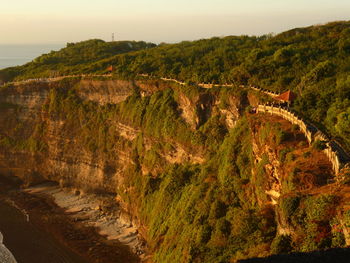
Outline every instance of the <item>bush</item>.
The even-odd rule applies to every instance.
[[[225,218],[221,218],[217,221],[215,229],[216,231],[216,232],[224,236],[229,236],[230,234],[231,228],[231,224]]]
[[[293,124],[291,130],[293,133],[299,131],[299,126],[297,124]]]
[[[305,152],[303,154],[304,159],[305,158],[309,158],[311,156],[311,152],[309,151]]]
[[[281,128],[279,123],[266,123],[262,128],[260,132],[260,142],[261,144],[265,143],[265,140],[269,140],[272,143],[279,145],[283,142],[288,138],[288,133],[287,133]]]
[[[336,197],[334,195],[328,194],[324,194],[326,195],[322,195],[314,197],[308,197],[306,201],[306,207],[307,217],[309,221],[325,221],[329,220],[332,216],[332,213],[335,208],[336,201]]]
[[[280,203],[280,207],[285,218],[288,219],[293,216],[294,213],[297,209],[299,205],[300,199],[300,197],[296,196],[292,196],[294,197],[288,197],[281,199]]]
[[[296,159],[296,155],[294,153],[290,152],[286,155],[285,161],[286,160],[287,163],[294,161]]]
[[[226,211],[227,211],[226,205],[222,202],[218,200],[215,200],[213,204],[212,203],[210,211],[210,215],[209,217],[213,219],[217,219],[222,217],[226,215]]]
[[[291,237],[288,235],[277,235],[271,244],[271,252],[274,254],[285,254],[291,252],[292,248],[291,243]]]
[[[204,224],[206,225],[201,226],[197,234],[197,242],[201,244],[205,244],[209,241],[211,237],[212,229],[208,224]]]
[[[317,150],[319,151],[324,150],[327,146],[326,147],[326,143],[325,141],[317,140],[313,142],[312,147]]]
[[[295,150],[291,148],[284,148],[280,150],[279,153],[279,160],[282,164],[286,159],[287,154]]]
[[[345,244],[345,238],[343,232],[335,232],[334,234],[333,232],[332,243],[332,247],[336,248],[337,247],[343,247]]]
[[[350,210],[348,210],[344,212],[343,216],[346,227],[350,228]]]

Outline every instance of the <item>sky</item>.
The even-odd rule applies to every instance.
[[[0,0],[0,44],[52,44],[82,41],[88,39],[97,38],[110,41],[113,32],[116,40],[142,40],[156,43],[165,42],[179,42],[183,40],[192,40],[216,36],[239,35],[261,35],[269,33],[278,33],[289,29],[340,20],[350,20],[350,0],[191,0],[68,0]]]

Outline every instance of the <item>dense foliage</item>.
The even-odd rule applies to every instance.
[[[315,196],[298,196],[288,197],[282,200],[280,205],[282,213],[292,228],[294,232],[299,234],[299,242],[293,244],[294,250],[308,252],[326,248],[344,246],[345,242],[344,235],[340,227],[340,223],[337,217],[335,216],[339,199],[335,195],[327,194]],[[282,243],[275,249],[282,249],[281,247]],[[291,248],[291,243],[289,246],[289,251]]]
[[[252,156],[250,128],[247,119],[243,118],[233,130],[226,129],[225,121],[216,110],[195,131],[181,117],[178,102],[180,96],[199,97],[199,95],[215,93],[220,101],[228,95],[233,95],[236,91],[204,90],[193,91],[187,87],[169,88],[156,92],[149,96],[141,96],[138,88],[124,101],[118,104],[100,105],[90,101],[84,101],[77,95],[80,83],[75,81],[61,81],[57,87],[49,90],[48,98],[42,109],[44,119],[38,119],[39,126],[28,129],[22,120],[16,120],[18,128],[12,133],[5,134],[0,142],[2,147],[46,155],[50,125],[56,122],[60,123],[60,136],[68,139],[60,150],[67,153],[92,152],[97,160],[103,159],[108,166],[105,170],[105,176],[116,170],[115,163],[116,156],[122,151],[129,155],[133,162],[125,163],[124,183],[117,186],[116,192],[130,207],[143,223],[148,226],[148,239],[151,250],[155,252],[154,258],[155,262],[227,262],[234,258],[244,258],[260,255],[269,255],[269,245],[275,236],[276,230],[272,206],[259,206],[252,194],[254,187],[251,182]],[[189,162],[173,164],[163,158],[180,147],[194,155],[199,154],[205,156],[207,160],[202,165]],[[128,141],[118,133],[115,123],[122,123],[138,131],[137,137]],[[44,148],[20,147],[8,143],[7,140],[19,143],[23,140],[31,140],[36,139]],[[219,106],[225,108],[229,102],[226,101]],[[10,109],[14,106],[2,104]],[[144,169],[149,171],[144,175]]]
[[[127,151],[133,161],[127,167],[125,182],[117,187],[116,192],[148,227],[148,240],[156,262],[229,262],[234,259],[297,251],[310,251],[344,245],[344,235],[337,230],[336,209],[339,201],[334,195],[293,195],[295,180],[282,182],[282,194],[289,193],[278,205],[278,210],[280,216],[300,240],[293,244],[291,235],[276,235],[276,214],[266,195],[266,166],[270,165],[266,152],[256,164],[252,156],[252,132],[247,117],[243,117],[232,130],[228,128],[218,109],[212,111],[206,119],[193,128],[182,118],[178,103],[179,96],[185,94],[189,98],[199,96],[200,92],[217,96],[216,106],[222,110],[227,110],[229,98],[238,95],[237,89],[215,88],[205,91],[197,89],[195,85],[160,90],[149,96],[143,96],[138,88],[123,103],[102,105],[82,100],[75,91],[80,88],[77,84],[50,90],[49,98],[42,110],[51,121],[62,121],[62,137],[75,137],[74,145],[66,144],[67,151],[75,147],[92,152],[97,156],[103,156],[111,165],[119,150]],[[192,83],[205,82],[251,84],[278,91],[293,89],[299,96],[293,107],[298,112],[350,146],[350,77],[350,22],[337,22],[322,26],[294,29],[276,36],[250,37],[246,36],[218,38],[173,44],[154,45],[141,42],[123,42],[107,43],[97,40],[68,45],[65,49],[42,56],[23,66],[0,71],[0,77],[5,80],[44,76],[87,73],[105,73],[108,66],[113,65],[115,75],[133,79],[139,74],[146,74],[150,77],[169,77]],[[0,146],[34,152],[45,151],[45,122],[26,133],[31,135],[23,141],[17,140],[26,127],[20,127],[12,134],[0,135]],[[289,137],[279,125],[266,123],[258,136],[261,144],[280,145]],[[201,154],[205,160],[202,164],[186,163],[172,164],[163,157],[181,147],[194,154]],[[118,121],[137,130],[137,137],[129,141],[119,135],[114,126]],[[294,158],[293,149],[285,148],[279,152],[278,158],[281,163],[291,162]],[[1,111],[13,111],[14,105],[1,104]],[[350,223],[350,216],[346,213],[345,221]],[[315,144],[313,148],[318,149],[322,146]],[[298,174],[297,166],[293,173]]]
[[[294,107],[300,114],[324,127],[325,131],[342,140],[349,148],[350,112],[350,81],[349,77],[350,65],[350,22],[336,22],[327,24],[295,29],[274,36],[266,35],[260,37],[232,36],[172,44],[162,44],[157,46],[141,42],[114,42],[108,43],[98,40],[92,40],[75,44],[68,44],[67,48],[42,56],[23,66],[7,69],[0,71],[0,77],[4,80],[37,76],[48,76],[52,74],[105,73],[108,66],[113,65],[118,76],[131,78],[139,74],[145,74],[161,77],[169,77],[185,81],[194,82],[234,83],[243,84],[249,83],[273,90],[280,91],[291,89],[298,93],[298,98]]]
[[[25,79],[39,77],[43,76],[48,77],[54,77],[60,75],[78,74],[87,71],[83,69],[91,63],[119,54],[155,47],[155,44],[143,42],[144,41],[126,41],[106,42],[102,40],[95,39],[76,43],[67,43],[67,47],[57,51],[52,51],[48,54],[44,54],[34,59],[33,61],[22,66],[14,67],[6,69],[0,71],[0,80],[10,80],[14,78]],[[100,69],[104,73],[105,73],[109,64]]]
[[[61,88],[51,89],[49,99],[43,110],[47,112],[52,120],[64,121],[63,136],[76,138],[73,145],[67,144],[67,149],[74,147],[82,147],[100,156],[104,156],[111,164],[121,147],[130,152],[133,162],[127,165],[124,184],[118,185],[116,191],[148,228],[147,234],[150,248],[154,251],[154,262],[229,262],[233,259],[242,259],[252,257],[301,251],[307,252],[326,248],[344,246],[344,235],[333,227],[339,223],[334,216],[338,201],[333,195],[308,196],[291,196],[282,198],[277,210],[301,240],[294,244],[290,235],[276,235],[276,211],[269,203],[265,190],[267,174],[264,167],[270,163],[268,157],[265,153],[260,162],[254,165],[252,151],[252,140],[249,122],[245,116],[239,121],[234,129],[228,130],[223,121],[215,113],[196,130],[192,129],[180,118],[177,97],[188,88],[168,89],[156,92],[153,95],[142,97],[137,87],[129,98],[120,104],[102,106],[92,102],[82,101],[76,93],[79,83],[72,88],[66,89]],[[179,164],[171,164],[165,160],[164,156],[180,145],[194,154],[199,152],[206,153],[207,158],[204,164],[183,163]],[[262,143],[276,147],[285,141],[286,135],[278,124],[267,124],[261,127],[258,139]],[[121,122],[139,130],[138,136],[132,141],[126,141],[115,130],[114,122]],[[143,174],[145,168],[149,171]]]

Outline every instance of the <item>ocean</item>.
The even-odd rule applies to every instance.
[[[64,44],[36,44],[24,45],[16,44],[14,45],[0,45],[0,69],[15,66],[22,65],[31,61],[35,58],[43,54],[48,53],[53,50],[58,50],[64,47]]]
[[[27,219],[19,210],[0,199],[0,228],[3,238],[3,244],[0,244],[0,263],[13,263],[17,262],[20,263],[24,262],[29,263],[86,263],[86,261],[81,258],[59,242],[48,232],[44,231],[32,223],[27,221]],[[2,261],[2,258],[7,258],[9,261]]]
[[[7,197],[11,191],[18,191],[19,187],[19,183],[18,179],[4,176],[0,173],[0,263],[72,263],[86,263],[86,261],[72,251],[63,244],[57,240],[55,236],[50,232],[30,218],[29,216],[16,206],[14,202]]]

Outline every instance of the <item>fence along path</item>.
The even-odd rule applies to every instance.
[[[326,135],[319,130],[313,125],[305,122],[294,113],[287,109],[279,106],[258,105],[257,112],[269,113],[283,118],[298,126],[305,136],[310,144],[318,140],[326,142],[326,148],[323,150],[332,164],[333,170],[337,176],[341,170],[350,163],[350,158],[346,151],[341,147],[339,143],[334,140],[330,140]],[[61,80],[65,78],[82,77],[110,77],[112,74],[102,74],[98,75],[88,74],[83,74],[79,75],[71,75],[49,78],[31,79],[15,82],[9,82],[12,84],[18,84],[32,82],[48,82]],[[209,89],[215,87],[234,87],[234,84],[223,84],[203,83],[199,83],[198,86]],[[260,88],[258,87],[250,86],[251,89],[265,93],[273,98],[279,96],[279,93]],[[161,77],[160,79],[164,81],[174,82],[180,85],[186,85],[186,83],[172,78]],[[140,76],[149,77],[149,74],[137,74]],[[241,85],[239,86],[243,88],[247,86]]]
[[[53,77],[41,78],[35,78],[22,80],[9,82],[3,83],[5,84],[9,84],[18,85],[26,83],[35,82],[52,82],[59,81],[63,79],[69,78],[73,78],[96,77],[110,77],[113,75],[109,74],[82,74],[78,75],[69,75]]]
[[[207,83],[197,83],[198,86],[203,88],[210,89],[214,87],[233,87],[236,85],[227,83],[223,84]],[[173,82],[174,82],[180,85],[186,85],[186,82],[180,81],[176,79],[163,77],[158,78],[164,81]],[[151,77],[147,74],[138,74],[139,76],[146,77]],[[243,85],[242,87],[244,87]]]
[[[32,82],[53,82],[61,80],[66,78],[89,77],[110,77],[113,75],[111,74],[81,74],[79,75],[68,75],[53,77],[39,78],[35,78],[3,83],[6,84],[12,84],[17,85]],[[214,87],[233,87],[236,85],[226,83],[226,84],[204,83],[197,83],[198,86],[203,88],[210,89]],[[186,85],[186,82],[183,82],[176,79],[163,77],[160,77],[161,80],[169,82],[173,82],[183,86]],[[151,77],[147,74],[138,74],[138,76],[147,77]],[[241,89],[242,88],[246,87],[244,85],[240,85]]]
[[[257,91],[262,92],[268,95],[273,98],[274,98],[280,95],[280,93],[264,89],[258,87],[250,86],[250,88]]]
[[[339,143],[334,140],[330,140],[327,136],[315,127],[315,126],[304,121],[294,113],[288,109],[280,106],[268,105],[258,105],[257,109],[257,113],[269,113],[273,115],[279,116],[295,125],[297,125],[304,134],[310,144],[318,140],[323,141],[326,143],[325,149],[323,151],[326,155],[332,164],[333,170],[337,176],[343,168],[350,162],[350,158],[346,151],[341,147]]]

